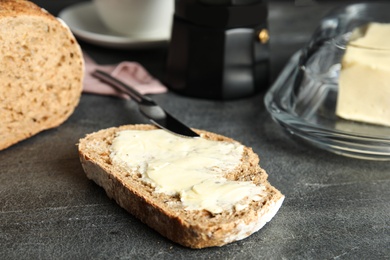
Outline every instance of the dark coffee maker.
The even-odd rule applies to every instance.
[[[255,0],[176,0],[171,39],[169,47],[166,68],[165,83],[171,90],[187,96],[210,99],[235,99],[252,95],[267,87],[269,75],[269,58],[267,20],[267,1]]]

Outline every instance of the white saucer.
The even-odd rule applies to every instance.
[[[159,35],[155,35],[146,37],[133,37],[121,35],[111,31],[105,27],[99,18],[95,7],[92,2],[84,2],[66,8],[60,12],[58,17],[64,21],[75,35],[80,39],[93,44],[105,47],[128,49],[147,48],[161,46],[167,43],[170,37],[170,28],[161,28]]]

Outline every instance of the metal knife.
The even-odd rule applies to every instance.
[[[193,137],[199,137],[199,135],[168,113],[158,105],[149,97],[143,95],[130,86],[115,78],[103,71],[99,70],[95,70],[91,75],[97,78],[123,93],[128,94],[134,101],[138,103],[139,111],[146,117],[155,125],[172,133],[177,134],[182,136]]]

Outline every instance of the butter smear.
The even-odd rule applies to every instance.
[[[181,201],[187,210],[197,210],[204,209],[214,214],[227,210],[242,210],[252,201],[260,201],[264,193],[264,186],[257,186],[251,182],[241,182],[228,180],[223,176],[227,173],[234,171],[239,165],[243,156],[244,146],[236,142],[213,141],[202,138],[189,138],[177,136],[159,129],[150,131],[127,130],[118,132],[112,143],[110,151],[110,157],[113,163],[134,174],[138,173],[142,174],[142,181],[151,185],[155,188],[155,192],[180,196]]]

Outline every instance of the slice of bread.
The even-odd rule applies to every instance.
[[[141,130],[148,131],[156,128],[151,125],[128,125],[102,130],[88,135],[79,142],[78,146],[81,163],[88,178],[92,180],[105,189],[108,196],[116,201],[119,205],[164,236],[184,246],[195,248],[200,248],[224,245],[231,242],[245,238],[257,231],[273,218],[283,202],[284,196],[275,188],[268,183],[267,179],[268,175],[259,165],[259,157],[249,148],[244,146],[243,155],[238,166],[234,171],[224,173],[224,177],[230,180],[251,182],[256,185],[264,187],[264,197],[258,201],[251,201],[247,207],[238,211],[234,209],[217,214],[212,214],[205,210],[188,210],[182,205],[179,195],[170,195],[156,192],[154,187],[143,181],[138,172],[133,172],[129,169],[125,170],[111,161],[110,154],[110,147],[117,133],[124,130]],[[200,134],[202,138],[218,141],[234,142],[234,140],[220,135],[200,130],[193,130]]]
[[[67,26],[44,10],[29,1],[19,0],[0,0],[0,130],[0,150],[47,129],[55,127],[61,124],[71,115],[78,103],[81,95],[84,70],[84,66],[81,49]]]

